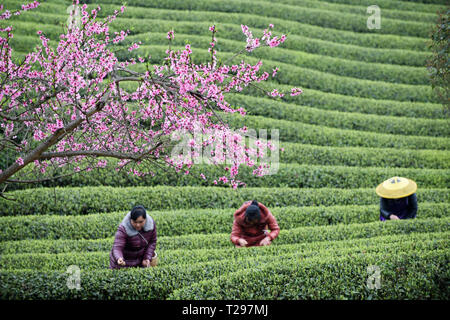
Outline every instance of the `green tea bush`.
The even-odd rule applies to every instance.
[[[289,244],[310,243],[320,241],[338,241],[373,238],[372,237],[417,233],[449,232],[450,222],[448,217],[434,218],[393,221],[385,223],[379,221],[367,223],[359,223],[301,227],[292,229],[281,230],[278,238],[273,242],[274,246]],[[83,240],[65,239],[51,240],[47,239],[39,240],[6,241],[0,242],[0,253],[5,254],[28,253],[59,253],[107,251],[111,250],[114,237],[94,240]],[[193,234],[158,238],[157,246],[158,250],[173,250],[184,248],[188,250],[209,248],[214,249],[226,248],[233,246],[230,240],[231,225],[229,231],[225,233],[205,234]]]
[[[373,188],[367,189],[334,189],[330,188],[310,189],[286,188],[242,188],[235,190],[230,188],[210,187],[171,187],[160,186],[156,187],[132,187],[124,188],[102,187],[66,188],[41,188],[22,190],[6,193],[7,197],[16,199],[16,201],[0,199],[0,216],[29,215],[37,214],[60,215],[77,215],[128,210],[138,204],[144,205],[147,210],[166,210],[195,208],[224,209],[237,209],[246,201],[254,199],[264,204],[268,207],[352,205],[374,205],[379,203],[379,199]],[[449,194],[446,189],[418,189],[417,195],[420,202],[449,202]]]
[[[319,71],[271,60],[265,59],[264,63],[261,68],[261,72],[267,71],[270,75],[272,70],[279,66],[279,70],[275,79],[280,84],[295,86],[301,86],[305,89],[312,89],[365,98],[382,99],[402,101],[438,103],[438,99],[428,85],[412,85],[359,79],[341,76]],[[152,45],[150,46],[141,46],[138,51],[131,54],[135,56],[140,55],[146,57],[151,56],[150,62],[153,64],[163,61],[167,49],[167,45]],[[196,50],[191,55],[195,62],[205,62],[210,58],[207,51]],[[225,61],[231,58],[233,54],[218,51],[217,56],[221,61]],[[131,55],[124,50],[116,55],[123,60]],[[253,64],[257,63],[259,59],[249,56],[245,60]],[[173,50],[180,50],[185,47],[172,47]]]
[[[228,96],[228,102],[235,106],[243,107],[251,115],[255,115],[278,119],[345,129],[357,130],[384,133],[407,135],[423,136],[450,137],[449,120],[428,119],[402,118],[391,116],[370,115],[347,112],[332,111],[313,108],[298,105],[274,100],[260,97],[255,97],[239,94],[232,94]]]
[[[126,212],[111,212],[113,213],[94,214],[79,216],[48,216],[0,217],[0,241],[22,240],[29,239],[100,239],[114,236]],[[332,225],[336,224],[369,223],[379,220],[379,206],[371,205],[367,206],[343,206],[321,207],[289,207],[269,209],[277,220],[278,224],[282,230],[308,226]],[[186,209],[171,211],[153,211],[149,213],[156,223],[158,236],[175,236],[193,234],[210,234],[231,232],[234,210]],[[417,219],[450,217],[450,204],[443,204],[420,203]]]
[[[286,141],[300,143],[333,146],[349,146],[372,147],[378,148],[382,147],[415,149],[431,149],[446,150],[450,149],[450,139],[442,137],[431,137],[396,135],[363,131],[358,131],[332,128],[324,126],[314,125],[291,121],[274,119],[269,119],[264,117],[247,115],[243,118],[241,115],[220,113],[222,119],[226,120],[231,128],[241,128],[245,126],[254,130],[265,129],[270,130],[275,129],[279,129],[279,136],[281,141]]]
[[[363,253],[336,258],[322,257],[301,260],[297,258],[277,260],[258,269],[240,270],[236,272],[210,280],[205,280],[177,290],[170,295],[169,299],[223,299],[227,300],[242,299],[322,299],[418,299],[441,299],[445,300],[449,298],[449,291],[446,285],[450,276],[448,265],[450,258],[449,250],[439,250],[426,252],[397,252],[393,254],[381,253],[372,255]],[[367,285],[370,274],[367,270],[372,264],[381,269],[380,290],[370,289]]]
[[[449,185],[449,170],[435,169],[378,168],[365,168],[334,166],[301,165],[293,164],[278,164],[270,163],[277,170],[275,174],[259,177],[252,174],[254,168],[246,166],[241,167],[236,178],[245,182],[247,187],[279,187],[302,188],[360,188],[377,185],[382,181],[393,176],[404,176],[414,180],[423,188],[444,188]],[[170,175],[165,169],[142,166],[147,170],[153,171],[156,176],[139,177],[125,173],[119,174],[113,174],[115,161],[111,161],[108,168],[95,170],[84,174],[68,176],[63,178],[34,185],[34,187],[41,186],[49,187],[78,186],[107,186],[120,187],[143,186],[215,186],[214,180],[223,175],[228,165],[198,165],[189,169],[189,176],[182,172],[178,174],[174,172]],[[33,186],[21,184],[16,187],[11,185],[10,191]],[[73,172],[69,169],[64,169],[61,174],[69,174]],[[205,174],[206,180],[201,178],[200,173]]]
[[[367,7],[374,4],[368,1],[339,1],[333,0],[325,2],[326,1],[296,0],[277,0],[271,1],[273,4],[277,3],[291,5],[296,5],[305,6],[313,8],[318,8],[326,10],[335,10],[350,13],[359,14],[367,17]],[[404,5],[398,1],[387,3],[384,1],[376,3],[383,8],[383,16],[399,20],[404,20],[417,21],[429,23],[434,21],[434,18],[432,14],[426,12],[425,7],[419,7],[422,9],[416,12],[408,11],[403,11],[408,9],[411,10],[413,6],[409,7]]]
[[[429,51],[423,38],[407,37],[397,35],[368,33],[364,33],[332,29],[273,17],[270,18],[251,14],[210,11],[195,11],[163,9],[159,8],[128,7],[125,13],[125,17],[117,19],[112,26],[113,31],[129,29],[133,34],[149,32],[156,22],[148,17],[171,22],[195,22],[200,30],[200,23],[210,24],[211,19],[223,27],[219,30],[233,29],[240,39],[245,39],[239,26],[244,20],[249,27],[262,30],[272,23],[277,26],[277,32],[290,34],[305,35],[309,37],[338,43],[371,48],[398,49],[420,51],[424,52]],[[21,16],[15,18],[14,24],[23,23],[21,20],[37,22],[47,24],[45,31],[49,32],[51,25],[67,22],[66,5],[59,5],[44,3],[42,7],[34,12],[33,15]],[[102,2],[102,9],[99,13],[99,17],[106,16],[123,3],[108,5]],[[34,35],[32,22],[29,24],[31,28],[28,32]],[[44,11],[47,15],[39,14]]]
[[[181,10],[214,12],[241,13],[254,15],[260,17],[266,17],[282,19],[286,21],[295,21],[332,29],[346,30],[356,32],[367,32],[367,16],[316,9],[298,6],[294,7],[287,6],[280,4],[274,4],[270,2],[252,1],[229,1],[225,3],[219,0],[195,0],[187,2],[181,2],[173,0],[159,0],[148,2],[142,0],[132,2],[134,6],[143,7],[149,7],[173,10]],[[414,37],[427,37],[427,27],[430,24],[383,18],[383,27],[377,32],[385,34],[395,34]],[[120,0],[106,0],[105,3],[121,4]]]
[[[316,242],[307,244],[294,244],[264,247],[256,247],[239,250],[233,247],[226,249],[199,249],[191,250],[186,254],[186,248],[179,250],[158,251],[158,267],[164,267],[174,265],[179,265],[226,260],[230,262],[250,258],[263,258],[273,261],[278,256],[297,254],[297,258],[303,259],[318,256],[339,256],[361,252],[368,253],[408,251],[422,252],[432,250],[445,250],[449,245],[448,233],[434,233],[432,239],[428,233],[380,237],[376,237],[369,240],[361,239],[334,242],[330,245],[326,242]],[[37,253],[29,254],[2,255],[0,262],[0,269],[13,271],[21,269],[44,270],[64,270],[71,265],[76,265],[83,270],[105,269],[109,267],[109,251],[102,252],[80,253],[46,254]],[[392,246],[393,242],[400,243],[396,246]]]
[[[418,85],[429,85],[429,79],[426,69],[422,67],[420,68],[384,64],[376,65],[372,63],[345,60],[321,55],[314,55],[292,50],[287,50],[283,48],[278,48],[274,49],[265,47],[252,52],[251,56],[260,59],[277,61],[301,67],[308,68],[337,75],[377,81]],[[187,34],[178,34],[179,30],[176,36],[172,42],[172,45],[181,47],[185,45],[187,39],[194,50],[207,50],[209,46],[210,35],[198,36]],[[167,42],[166,33],[163,32],[159,33],[150,33],[146,37],[138,36],[131,37],[120,44],[119,48],[127,49],[133,41],[141,41],[145,45],[158,45],[167,46]],[[219,38],[220,39],[215,47],[219,52],[236,52],[243,48],[243,41],[231,40]],[[140,54],[138,50],[136,54]]]
[[[419,12],[435,14],[436,12],[442,6],[431,4],[425,4],[424,1],[402,1],[382,0],[378,0],[377,3],[379,6],[388,9],[397,9],[402,11],[413,12]],[[344,4],[363,6],[369,6],[374,3],[370,0],[319,0],[322,1]],[[445,1],[437,0],[436,4],[437,3],[445,3]]]

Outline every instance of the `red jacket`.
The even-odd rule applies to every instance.
[[[247,208],[251,204],[251,200],[243,204],[234,214],[234,219],[231,236],[231,241],[236,245],[238,245],[238,239],[243,238],[248,242],[248,246],[259,246],[260,241],[268,235],[272,241],[278,236],[280,229],[277,223],[275,217],[271,213],[267,207],[260,203],[257,203],[260,209],[261,215],[261,219],[259,223],[253,226],[249,225],[245,220],[245,212]],[[268,228],[272,232],[268,233],[264,232]]]

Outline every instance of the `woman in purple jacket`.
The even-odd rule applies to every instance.
[[[156,226],[154,220],[150,216],[146,214],[146,209],[142,206],[136,206],[127,214],[119,226],[115,236],[114,243],[110,255],[110,269],[116,269],[128,267],[145,267],[156,266],[157,260],[155,251],[157,239]]]

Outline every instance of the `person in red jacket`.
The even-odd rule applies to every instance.
[[[266,206],[256,201],[247,201],[234,214],[234,219],[231,236],[231,242],[237,247],[261,246],[270,245],[273,240],[278,236],[280,229],[275,218]],[[270,232],[266,230],[270,228]]]

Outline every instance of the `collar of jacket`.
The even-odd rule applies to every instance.
[[[127,214],[124,218],[121,224],[125,227],[126,232],[129,237],[134,236],[138,234],[138,231],[132,226],[131,221],[131,211],[127,213]],[[145,224],[142,231],[146,232],[150,231],[154,229],[154,223],[152,218],[147,214],[147,216]]]

